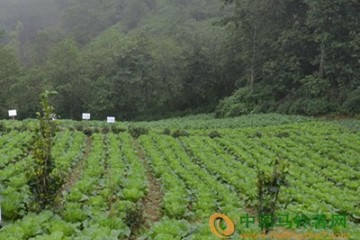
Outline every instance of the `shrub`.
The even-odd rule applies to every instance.
[[[220,138],[221,137],[220,133],[216,131],[213,131],[211,132],[207,135],[211,138]]]
[[[128,132],[129,130],[129,132],[132,136],[133,138],[137,138],[148,133],[148,129],[141,127],[129,127]]]
[[[258,138],[262,137],[262,133],[258,131],[255,133],[255,137],[259,137]]]
[[[104,126],[101,130],[102,133],[105,134],[109,133],[110,131],[110,127],[108,126]]]
[[[359,114],[360,112],[360,87],[358,87],[358,88],[348,94],[348,95],[345,101],[342,106],[345,112],[353,114]]]
[[[289,111],[290,114],[299,114],[311,116],[323,114],[333,111],[337,110],[337,106],[333,103],[327,99],[323,98],[310,99],[302,98],[294,102],[290,108]]]
[[[220,101],[215,111],[215,117],[232,117],[244,115],[256,112],[268,112],[275,109],[275,102],[273,97],[273,93],[265,86],[260,86],[252,90],[247,87],[241,88],[236,91],[233,95],[224,99]]]
[[[93,129],[90,127],[85,128],[83,129],[83,133],[87,136],[91,136],[93,133]]]
[[[224,99],[220,101],[215,111],[215,117],[228,117],[239,116],[241,115],[250,113],[254,107],[251,98],[251,92],[249,88],[240,88],[231,96]]]
[[[290,137],[290,134],[287,132],[279,132],[281,133],[277,133],[276,136],[276,137],[281,138],[286,138]]]
[[[126,130],[127,129],[123,128],[117,126],[113,126],[112,125],[111,130],[114,134],[118,134],[122,132],[125,132]]]
[[[302,97],[303,96],[308,99],[312,99],[310,98],[316,99],[320,98],[325,95],[329,95],[328,94],[331,89],[331,86],[329,81],[327,79],[321,78],[315,75],[309,75],[307,76],[306,76],[302,79],[300,81],[302,85],[298,90],[298,91]]]
[[[183,136],[187,136],[185,137],[189,136],[189,133],[187,131],[183,130],[175,130],[172,134],[173,137],[176,138]]]
[[[93,133],[101,133],[101,128],[97,127],[94,127],[93,129]]]
[[[249,114],[251,111],[250,106],[245,103],[237,103],[230,106],[228,112],[223,116],[228,117],[232,117],[244,115]]]
[[[83,125],[81,124],[76,124],[75,127],[76,130],[79,131],[83,131]]]
[[[290,113],[290,108],[292,107],[293,101],[291,100],[286,100],[288,101],[284,101],[280,103],[279,104],[277,108],[276,107],[276,112],[279,113]]]
[[[262,132],[258,131],[257,132],[249,134],[247,134],[247,137],[250,138],[261,138],[262,136]]]
[[[167,128],[165,128],[162,133],[166,135],[171,135],[171,130]]]

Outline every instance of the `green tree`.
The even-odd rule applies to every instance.
[[[307,27],[313,32],[312,36],[312,40],[317,46],[316,54],[312,60],[318,67],[317,74],[320,78],[324,78],[329,81],[331,88],[330,90],[333,97],[337,96],[338,92],[347,88],[353,89],[359,86],[359,71],[357,71],[359,64],[359,49],[354,48],[356,40],[359,37],[358,24],[360,17],[357,13],[360,8],[360,3],[356,1],[312,1],[304,0],[309,8],[307,15]]]
[[[123,19],[128,30],[129,29],[130,30],[136,28],[139,24],[141,20],[145,17],[147,12],[149,11],[149,7],[148,6],[144,0],[132,0],[130,1],[126,1],[126,4],[124,10],[124,17]]]
[[[280,1],[270,1],[224,0],[225,3],[234,5],[234,12],[230,18],[225,18],[223,22],[232,24],[230,30],[233,36],[229,38],[229,52],[233,51],[234,66],[240,66],[238,71],[229,68],[228,74],[233,78],[238,80],[238,87],[249,86],[250,91],[253,92],[251,106],[241,101],[242,94],[235,93],[234,97],[222,102],[220,108],[234,109],[230,105],[242,106],[246,111],[236,108],[238,113],[256,111],[276,111],[301,114],[322,114],[331,111],[339,111],[339,107],[359,85],[358,56],[359,56],[357,23],[360,15],[355,13],[360,5],[355,1],[312,1],[302,0]],[[227,67],[232,65],[228,62]]]
[[[183,75],[185,72],[185,59],[182,57],[184,49],[177,44],[172,38],[164,38],[157,38],[151,39],[151,54],[153,58],[153,63],[154,87],[152,95],[153,101],[152,99],[153,105],[150,109],[153,113],[160,116],[165,114],[165,113],[174,109],[178,108],[180,99],[183,91]]]
[[[36,67],[32,68],[26,69],[26,73],[21,74],[17,79],[17,81],[11,86],[12,92],[17,93],[12,96],[14,105],[18,107],[20,114],[19,119],[29,118],[36,118],[36,113],[38,109],[38,103],[39,101],[38,96],[43,92],[45,88],[49,87],[49,83],[42,79],[46,79],[45,71],[43,69]]]
[[[279,26],[279,22],[283,20],[280,17],[284,7],[283,1],[271,0],[225,0],[225,4],[234,4],[235,6],[233,15],[225,20],[225,22],[234,24],[236,33],[234,35],[241,47],[242,64],[245,64],[246,70],[245,78],[244,80],[252,91],[256,82],[261,80],[262,76],[262,69],[267,58],[271,53],[271,44],[282,30]]]
[[[66,1],[61,1],[60,4],[64,9],[63,10],[62,24],[64,29],[81,44],[87,43],[101,32],[112,25],[119,21],[121,17],[127,1],[123,0],[101,0],[103,1],[95,0],[70,0]]]
[[[0,103],[1,101],[0,108],[0,118],[7,118],[7,110],[11,108],[17,108],[19,107],[14,100],[18,94],[13,90],[13,85],[17,83],[18,79],[21,75],[22,70],[19,62],[16,56],[15,50],[7,46],[0,45]]]
[[[53,138],[55,134],[56,126],[55,122],[52,119],[54,115],[54,107],[50,103],[50,97],[56,94],[56,92],[45,91],[45,92],[41,94],[41,98],[40,105],[41,111],[37,113],[37,117],[39,125],[36,130],[35,137],[33,153],[34,159],[34,169],[29,175],[29,184],[36,198],[35,200],[39,205],[40,209],[36,209],[37,205],[33,207],[37,210],[44,209],[52,200],[54,196],[55,190],[55,184],[50,174],[54,168],[54,164],[51,158],[51,151],[53,143]]]
[[[84,102],[84,97],[89,90],[88,80],[82,70],[83,62],[76,42],[71,39],[65,39],[52,48],[46,67],[46,75],[54,89],[59,93],[57,99],[56,97],[55,105],[61,118],[66,118],[79,119],[81,116],[82,109]]]
[[[154,90],[156,87],[156,82],[153,73],[153,58],[150,52],[150,47],[148,39],[145,36],[139,35],[138,36],[127,38],[121,51],[115,60],[115,63],[113,71],[112,83],[117,95],[115,99],[116,104],[115,109],[121,109],[127,113],[124,117],[131,118],[135,118],[137,114],[144,114],[153,102]]]
[[[58,29],[45,29],[38,32],[33,42],[29,43],[27,47],[27,52],[24,51],[24,60],[25,64],[29,67],[34,67],[41,66],[45,65],[49,57],[52,48],[57,44],[65,38],[64,34]]]
[[[196,23],[192,26],[197,30],[188,30],[187,33],[189,36],[186,42],[185,54],[185,74],[183,80],[184,88],[183,92],[185,101],[182,107],[186,109],[199,109],[204,108],[207,110],[211,110],[215,106],[219,99],[231,93],[233,89],[233,85],[229,92],[227,86],[229,83],[223,76],[224,61],[225,39],[223,36],[227,34],[219,26],[214,26],[208,22],[204,22],[202,23]]]
[[[84,110],[91,112],[94,118],[103,119],[114,111],[116,102],[114,101],[114,97],[116,94],[111,80],[114,73],[115,60],[119,54],[118,53],[123,45],[123,39],[126,37],[114,27],[107,30],[94,40],[82,51],[81,56],[84,72],[87,78],[92,80],[88,82],[88,87],[89,91],[84,96]]]

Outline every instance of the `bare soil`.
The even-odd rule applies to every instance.
[[[54,209],[59,210],[63,209],[64,200],[62,194],[65,191],[69,192],[73,185],[80,179],[82,170],[83,170],[86,160],[91,150],[91,141],[92,143],[91,137],[87,136],[85,142],[86,140],[86,144],[84,154],[82,158],[78,162],[76,166],[75,166],[65,182],[62,186],[58,191],[55,198],[54,203]]]
[[[148,191],[147,195],[143,198],[142,202],[143,208],[143,223],[141,227],[140,225],[136,231],[135,231],[130,239],[136,239],[135,237],[140,230],[145,230],[150,228],[154,223],[159,221],[162,217],[161,207],[162,203],[163,195],[159,181],[156,178],[151,167],[146,159],[145,154],[140,145],[138,141],[135,138],[134,142],[139,158],[143,163],[146,170],[146,174],[148,185]]]

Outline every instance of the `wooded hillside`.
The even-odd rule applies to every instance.
[[[1,30],[0,51],[0,118],[6,118],[8,109],[18,108],[20,118],[35,117],[39,94],[46,89],[55,90],[59,93],[56,99],[56,108],[61,118],[79,119],[82,112],[91,112],[94,118],[101,119],[108,115],[113,115],[121,119],[151,119],[200,112],[215,112],[217,116],[233,116],[257,112],[275,112],[310,115],[326,114],[332,112],[344,114],[360,114],[360,2],[353,0],[320,1],[300,0],[166,0],[38,0],[29,2],[24,0],[7,0],[0,2],[0,26]]]

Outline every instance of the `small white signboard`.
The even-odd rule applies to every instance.
[[[8,113],[9,113],[9,117],[16,117],[17,115],[17,110],[9,110]]]
[[[82,119],[85,120],[90,120],[91,116],[91,114],[89,113],[83,113],[82,115]]]
[[[1,227],[2,220],[1,207],[1,203],[0,205],[0,229]]]
[[[115,123],[115,117],[107,117],[107,122],[110,123]]]

